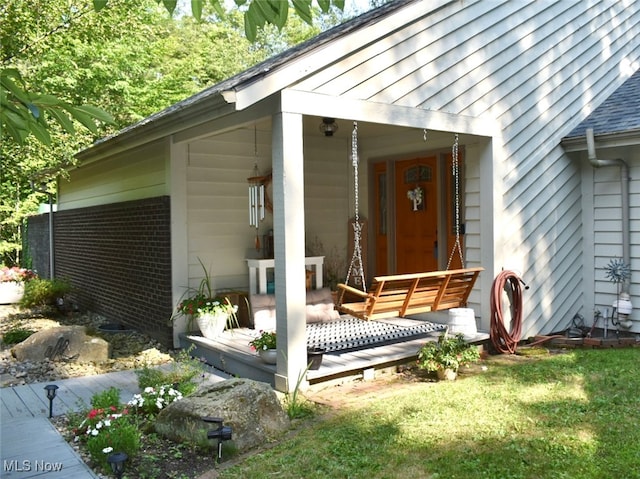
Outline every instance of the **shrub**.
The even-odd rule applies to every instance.
[[[138,385],[141,391],[149,387],[156,388],[163,385],[171,385],[183,395],[187,395],[193,392],[197,386],[195,378],[203,373],[203,366],[201,362],[188,356],[191,349],[181,351],[171,369],[165,370],[155,368],[151,368],[146,365],[141,369],[136,371],[138,378]]]
[[[33,307],[50,306],[56,304],[56,300],[63,297],[70,292],[72,288],[70,283],[66,280],[58,279],[34,279],[25,283],[25,293],[19,305],[26,308]]]
[[[22,328],[12,328],[3,335],[2,339],[5,344],[16,344],[21,342],[25,340],[34,333],[34,331]]]
[[[93,395],[91,401],[91,405],[93,409],[108,409],[112,406],[120,404],[120,390],[114,387],[108,389]]]
[[[479,352],[477,347],[466,342],[463,335],[459,333],[454,336],[448,336],[446,332],[439,336],[438,341],[429,341],[419,349],[417,363],[420,368],[429,371],[437,371],[441,369],[450,369],[457,371],[460,366],[464,366],[478,361],[480,358]]]

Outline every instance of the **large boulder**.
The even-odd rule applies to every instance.
[[[62,360],[80,362],[91,362],[100,363],[110,358],[110,344],[103,339],[87,335],[85,326],[61,326],[43,330],[35,333],[22,342],[12,348],[13,355],[19,361],[41,361],[46,359],[55,360]]]
[[[289,427],[289,419],[271,386],[264,383],[238,377],[212,384],[203,384],[191,395],[173,403],[158,414],[155,425],[156,431],[169,439],[180,442],[185,441],[195,442],[201,446],[211,448],[215,441],[207,439],[207,432],[217,428],[217,424],[205,423],[203,417],[218,417],[223,419],[224,425],[232,427],[232,439],[231,444],[237,450],[242,452],[282,436]]]

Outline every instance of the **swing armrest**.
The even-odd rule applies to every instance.
[[[364,299],[370,298],[373,299],[374,297],[372,294],[365,292],[345,284],[341,283],[340,283],[336,285],[340,289],[344,290],[344,292],[357,296]]]

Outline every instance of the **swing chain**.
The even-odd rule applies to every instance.
[[[359,212],[358,165],[359,161],[358,156],[358,126],[356,121],[353,122],[354,127],[352,133],[352,143],[351,156],[354,175],[354,193],[355,215],[353,224],[354,234],[354,248],[353,253],[345,281],[348,285],[352,272],[358,277],[355,278],[356,284],[361,283],[362,290],[366,292],[366,286],[364,274],[364,270],[362,260],[361,245],[362,225],[359,219]]]
[[[454,142],[452,148],[452,173],[454,181],[455,221],[455,244],[451,251],[448,261],[446,270],[449,270],[456,250],[457,249],[460,261],[461,268],[464,268],[464,262],[460,240],[460,195],[459,162],[459,135],[456,133],[454,137]]]

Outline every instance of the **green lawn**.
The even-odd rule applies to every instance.
[[[309,423],[292,438],[220,472],[220,478],[332,478],[494,478],[498,479],[521,478],[640,478],[640,348],[599,350],[574,350],[566,353],[512,361],[493,358],[484,363],[487,371],[464,375],[455,382],[413,382],[395,394],[368,402],[366,407],[342,410],[329,419]]]

